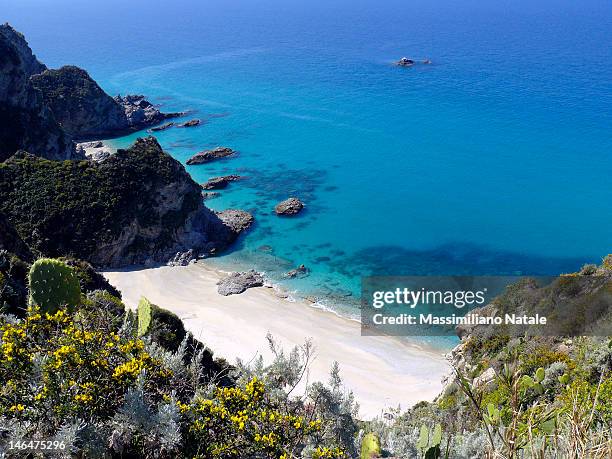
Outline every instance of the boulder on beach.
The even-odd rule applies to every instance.
[[[218,293],[225,296],[242,293],[248,289],[254,287],[260,287],[264,285],[264,280],[262,275],[254,270],[243,272],[236,272],[232,273],[227,277],[221,280],[217,283],[218,289]]]
[[[279,203],[275,207],[275,212],[277,215],[290,216],[294,215],[298,213],[303,209],[304,205],[299,199],[294,197],[291,197]]]
[[[175,125],[178,127],[185,127],[185,128],[189,127],[193,127],[197,126],[201,124],[201,120],[199,119],[194,119],[181,123]]]
[[[242,179],[242,177],[238,175],[230,175],[226,176],[214,177],[201,185],[204,190],[223,189],[227,187],[230,182],[236,181]]]
[[[215,160],[227,157],[232,156],[236,153],[233,149],[226,147],[216,147],[215,149],[202,151],[197,153],[187,160],[186,165],[194,165],[207,163]]]

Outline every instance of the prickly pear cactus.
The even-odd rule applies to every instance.
[[[138,336],[140,337],[145,335],[150,329],[153,322],[153,310],[154,306],[146,297],[141,297],[139,302],[137,311],[138,315]]]
[[[377,434],[370,432],[364,436],[362,441],[361,448],[360,459],[371,459],[380,457],[382,453],[381,449],[380,440]]]
[[[81,291],[79,282],[75,273],[71,267],[61,261],[54,259],[43,258],[36,261],[31,267],[28,275],[30,296],[29,299],[31,305],[38,305],[44,312],[54,313],[61,307],[75,308],[80,304],[81,298]]]

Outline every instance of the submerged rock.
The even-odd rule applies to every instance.
[[[292,197],[286,200],[279,203],[275,206],[275,212],[277,215],[290,216],[294,215],[298,213],[303,209],[304,205],[298,198]]]
[[[221,194],[217,192],[202,192],[202,198],[205,200],[209,200],[219,196]]]
[[[178,127],[185,127],[183,128],[199,126],[201,124],[201,120],[199,119],[194,119],[175,125]]]
[[[218,289],[218,293],[224,296],[243,293],[245,291],[250,288],[264,286],[264,281],[263,276],[259,273],[253,270],[245,272],[235,272],[231,274],[217,283]]]
[[[229,175],[227,176],[213,177],[206,182],[201,185],[204,190],[218,189],[222,189],[227,187],[230,182],[237,181],[243,178],[238,175]]]
[[[187,160],[186,165],[194,165],[206,163],[219,159],[235,155],[236,152],[232,149],[227,147],[216,147],[215,149],[202,151],[197,153]]]

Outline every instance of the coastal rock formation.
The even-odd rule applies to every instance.
[[[178,113],[164,114],[141,95],[132,95],[111,97],[93,80],[85,70],[75,66],[65,66],[58,69],[47,70],[31,78],[32,85],[41,91],[45,103],[51,110],[55,118],[67,134],[76,139],[83,139],[117,135],[134,131],[160,122],[167,118],[182,115]]]
[[[236,236],[246,230],[252,225],[254,218],[250,213],[242,210],[232,209],[217,212],[216,214],[227,229]]]
[[[245,272],[235,272],[231,274],[217,283],[218,289],[218,293],[224,296],[243,293],[245,291],[250,288],[264,286],[264,281],[263,276],[257,272],[252,270]]]
[[[70,138],[63,131],[44,102],[42,95],[30,82],[30,77],[36,72],[44,70],[44,65],[37,61],[24,38],[9,25],[0,25],[0,161],[5,160],[20,149],[26,149],[34,154],[51,159],[71,159],[77,156]]]
[[[167,266],[186,266],[197,259],[196,255],[193,249],[189,249],[188,251],[182,252],[177,252],[173,258],[168,261]]]
[[[197,153],[187,160],[186,165],[194,165],[206,163],[219,159],[224,158],[235,155],[236,152],[230,148],[226,147],[217,147],[211,150],[202,151]]]
[[[28,77],[37,74],[41,73],[48,68],[36,58],[29,46],[23,34],[17,31],[7,23],[0,26],[0,33],[6,41],[8,41],[17,52],[21,59],[23,71]]]
[[[241,211],[228,211],[216,214],[203,205],[200,186],[192,180],[181,164],[163,151],[155,139],[138,139],[132,147],[118,151],[103,162],[63,161],[50,161],[22,152],[5,162],[0,169],[0,208],[25,242],[37,252],[47,256],[60,256],[68,253],[99,266],[116,267],[143,263],[166,262],[178,253],[193,249],[198,256],[206,256],[224,249],[252,222],[252,215]]]
[[[302,264],[296,268],[289,271],[289,272],[285,273],[285,277],[290,278],[304,277],[308,275],[309,271],[309,269],[303,264]]]
[[[152,128],[148,130],[151,132],[156,132],[165,130],[170,128],[176,124],[173,122],[169,122]]]
[[[230,182],[237,181],[243,178],[238,175],[229,175],[227,176],[213,177],[206,182],[201,185],[204,190],[223,189],[227,187]]]
[[[94,141],[92,142],[88,142],[80,143],[76,144],[76,151],[80,154],[93,161],[103,161],[109,158],[112,154],[111,149],[105,145],[103,141]]]
[[[197,119],[193,119],[182,123],[177,124],[176,126],[185,128],[198,126],[201,124],[201,120]]]
[[[294,197],[292,197],[279,203],[275,207],[275,212],[277,215],[290,216],[294,215],[298,213],[303,209],[304,205],[300,200]]]
[[[403,57],[397,61],[396,64],[398,66],[402,66],[406,67],[414,65],[415,61],[411,59],[404,57]]]

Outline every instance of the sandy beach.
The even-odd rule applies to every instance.
[[[332,363],[338,360],[345,387],[353,391],[360,406],[360,416],[365,419],[380,415],[386,408],[400,405],[404,410],[420,400],[432,400],[442,390],[441,378],[451,370],[440,352],[392,337],[361,337],[359,323],[299,302],[291,302],[276,295],[273,289],[264,287],[251,289],[242,294],[225,297],[218,294],[216,283],[224,275],[200,262],[186,267],[162,267],[138,270],[103,272],[109,281],[119,289],[127,306],[135,308],[142,294],[158,305],[175,312],[184,322],[188,330],[213,350],[215,355],[233,362],[238,358],[248,361],[261,354],[269,361],[271,355],[266,339],[268,331],[288,350],[310,338],[315,346],[315,355],[309,369],[308,380],[312,382],[318,380],[327,381]]]

